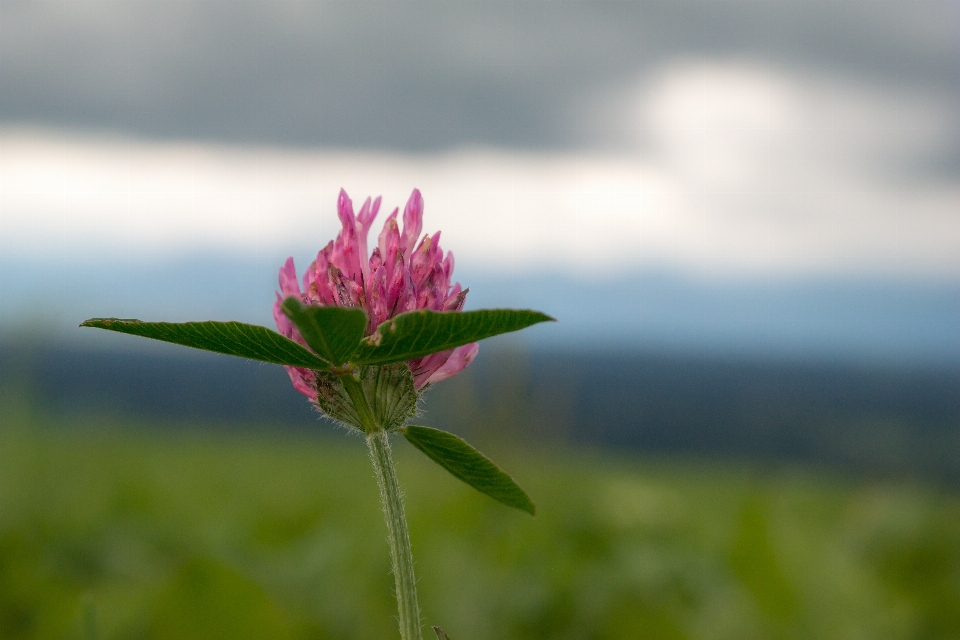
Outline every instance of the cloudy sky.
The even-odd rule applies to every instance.
[[[793,90],[814,101],[820,91],[850,91],[850,104],[825,108],[858,108],[857,100],[892,100],[888,106],[904,119],[927,115],[921,109],[948,110],[960,89],[960,17],[957,2],[922,0],[915,2],[808,0],[759,1],[677,0],[630,2],[313,2],[218,0],[49,1],[6,0],[0,9],[2,113],[4,121],[113,129],[152,137],[423,152],[475,144],[528,149],[634,149],[642,143],[644,97],[665,82],[694,82],[690,90],[710,91],[684,74],[685,65],[707,62],[706,72],[746,73],[759,91]],[[929,149],[931,162],[956,163],[956,136],[951,148]]]
[[[336,232],[333,204],[341,186],[357,199],[382,193],[388,206],[402,205],[414,185],[425,192],[428,230],[440,228],[462,267],[473,273],[558,273],[598,282],[637,272],[670,272],[710,280],[828,278],[955,284],[960,280],[960,9],[956,1],[676,0],[660,2],[327,2],[180,0],[53,1],[5,0],[0,6],[0,258],[6,265],[85,263],[136,258],[160,262],[201,255],[251,256],[274,261],[292,253],[303,263]]]

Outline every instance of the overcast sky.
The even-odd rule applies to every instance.
[[[840,84],[849,83],[948,107],[960,104],[960,4],[954,1],[816,0],[757,1],[687,0],[596,2],[291,2],[283,0],[138,0],[125,2],[3,0],[0,9],[0,116],[4,122],[109,128],[149,136],[420,151],[474,144],[529,148],[593,148],[636,143],[631,119],[611,117],[619,102],[655,83],[665,67],[684,60],[737,61]],[[951,140],[928,161],[957,164],[957,127]]]
[[[238,250],[271,254],[314,251],[334,233],[333,202],[342,185],[357,199],[383,193],[388,206],[401,205],[413,185],[425,190],[428,229],[443,228],[447,244],[474,268],[516,267],[596,272],[654,266],[711,274],[832,273],[960,279],[960,2],[670,0],[663,2],[324,2],[177,0],[111,2],[2,0],[0,15],[0,249],[8,256],[94,257],[123,248],[134,253]]]

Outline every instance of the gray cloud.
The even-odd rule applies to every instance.
[[[616,145],[624,133],[619,122],[596,126],[597,101],[624,85],[640,82],[672,59],[691,57],[749,59],[803,73],[845,78],[878,86],[893,94],[909,92],[949,106],[960,103],[960,40],[956,2],[847,2],[790,0],[786,2],[718,2],[711,0],[555,3],[551,2],[405,3],[170,0],[48,2],[5,0],[0,9],[0,122],[107,128],[146,136],[199,138],[238,142],[428,150],[471,144],[537,148],[584,148]]]

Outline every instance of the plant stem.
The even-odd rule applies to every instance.
[[[402,640],[422,640],[419,609],[417,600],[416,585],[411,547],[401,494],[394,466],[387,432],[381,429],[367,433],[367,441],[371,458],[375,471],[388,530],[388,535],[399,613],[399,623]]]
[[[406,521],[401,493],[396,475],[387,431],[377,421],[361,384],[348,372],[339,378],[352,401],[364,428],[370,456],[377,480],[388,531],[388,539],[395,582],[401,640],[422,640],[411,545]]]

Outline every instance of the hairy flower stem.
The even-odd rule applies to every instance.
[[[367,443],[375,471],[388,530],[388,538],[395,581],[399,613],[399,623],[402,640],[422,640],[419,609],[417,599],[412,553],[401,493],[397,479],[387,432],[381,429],[367,433]]]
[[[416,592],[416,584],[410,539],[404,512],[402,497],[393,463],[388,433],[378,421],[358,380],[349,372],[339,377],[356,410],[364,428],[370,456],[377,480],[388,531],[388,537],[398,605],[401,640],[422,640],[419,609]]]

